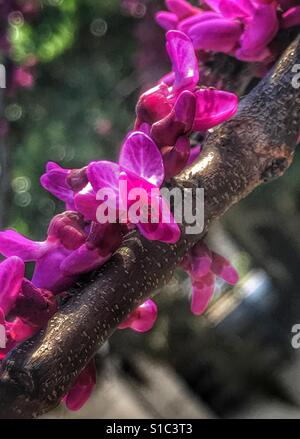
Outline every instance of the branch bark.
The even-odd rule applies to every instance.
[[[80,372],[99,348],[111,335],[126,316],[157,289],[169,281],[183,256],[192,245],[203,237],[212,221],[220,217],[233,205],[261,184],[282,175],[292,162],[300,125],[300,90],[292,87],[292,66],[300,61],[300,37],[289,47],[271,73],[242,101],[237,116],[213,131],[206,141],[204,151],[198,161],[175,179],[172,184],[181,188],[190,187],[194,188],[201,187],[205,189],[205,229],[200,236],[182,234],[182,239],[175,246],[148,241],[135,232],[130,234],[109,262],[96,273],[88,283],[78,286],[78,290],[51,320],[46,329],[30,340],[17,347],[2,364],[0,380],[0,418],[18,418],[35,417],[57,406],[61,398],[69,389]]]

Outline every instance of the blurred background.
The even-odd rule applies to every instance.
[[[199,318],[192,316],[189,307],[190,283],[181,273],[177,273],[168,287],[160,291],[156,298],[160,310],[157,324],[150,333],[138,335],[127,330],[117,332],[97,355],[98,373],[98,387],[92,399],[79,413],[71,414],[61,407],[46,417],[175,418],[300,418],[300,351],[292,347],[292,327],[300,323],[300,173],[299,154],[285,176],[269,185],[262,187],[230,211],[209,233],[208,240],[213,248],[231,260],[238,269],[241,277],[239,284],[233,288],[219,283],[214,299],[205,315]],[[160,0],[29,0],[15,2],[9,16],[9,27],[0,31],[0,61],[12,71],[9,87],[0,95],[0,163],[1,169],[0,222],[2,228],[12,227],[34,239],[43,240],[50,218],[64,207],[38,185],[47,160],[56,161],[68,168],[81,167],[91,160],[115,159],[126,132],[132,128],[135,103],[140,92],[153,84],[170,69],[164,47],[164,34],[154,22],[153,13],[164,5]],[[9,58],[5,53],[6,33],[12,42],[12,53]],[[227,59],[225,68],[244,68]],[[233,83],[224,83],[224,87],[235,89]],[[0,9],[6,5],[6,0],[0,0]]]

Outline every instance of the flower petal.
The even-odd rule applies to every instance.
[[[23,322],[21,318],[16,318],[10,325],[10,335],[13,340],[18,343],[22,342],[33,336],[39,329],[38,327],[35,327],[27,324]]]
[[[249,62],[261,62],[270,60],[271,62],[273,58],[274,58],[271,52],[267,47],[263,48],[260,48],[256,50],[248,51],[250,50],[245,50],[242,48],[240,48],[235,51],[235,57],[238,59],[242,61]]]
[[[92,162],[88,165],[87,172],[88,179],[96,194],[100,189],[112,189],[114,193],[118,194],[119,188],[119,182],[120,168],[116,163],[108,161],[100,161],[96,162]]]
[[[200,145],[198,145],[193,147],[192,146],[189,157],[187,164],[188,165],[189,165],[193,164],[200,155],[202,150],[202,146]]]
[[[212,297],[214,292],[215,282],[215,277],[210,273],[209,273],[199,281],[193,283],[191,309],[194,315],[201,315],[206,309]]]
[[[17,298],[20,292],[21,285],[24,277],[24,272],[25,270],[24,263],[19,257],[13,256],[3,261],[0,265],[0,307],[3,311],[4,315],[8,315],[11,310],[15,304]]]
[[[64,259],[62,261],[60,265],[60,270],[68,276],[72,276],[90,272],[102,266],[111,256],[111,254],[107,254],[105,257],[100,255],[98,249],[90,249],[84,244]]]
[[[254,52],[258,52],[259,50],[263,50],[272,40],[275,36],[278,31],[279,27],[276,8],[273,2],[272,4],[260,5],[256,10],[251,20],[247,25],[246,28],[241,37],[240,42],[242,53],[245,55],[250,55]]]
[[[0,232],[0,253],[7,257],[13,256],[17,256],[26,262],[29,261],[34,261],[41,257],[47,250],[47,242],[38,242],[32,241],[17,232],[13,230],[6,230]]]
[[[156,13],[155,17],[156,21],[163,29],[167,30],[176,29],[178,22],[178,17],[174,14],[170,12],[161,11],[157,13]]]
[[[157,318],[157,312],[158,314],[157,306],[153,300],[149,299],[145,303],[141,305],[134,311],[129,315],[127,319],[118,326],[119,329],[123,329],[130,328],[137,332],[143,333],[148,331],[152,329],[154,325]]]
[[[189,37],[180,31],[169,31],[166,36],[167,40],[166,47],[172,63],[172,69],[175,74],[174,90],[178,90],[189,89],[193,90],[199,81],[199,69],[198,60],[195,53],[193,45]]]
[[[201,242],[192,248],[191,253],[191,275],[192,279],[196,281],[207,275],[211,271],[212,257],[212,253],[205,243]]]
[[[87,401],[91,395],[96,383],[96,377],[97,375],[95,361],[93,358],[85,368],[78,377],[73,386],[64,399],[64,402],[67,408],[72,411],[76,411],[80,410]]]
[[[281,27],[286,28],[288,28],[294,26],[298,26],[300,23],[300,6],[298,6],[290,9],[283,14],[281,20]]]
[[[177,16],[179,20],[181,20],[188,17],[189,16],[199,13],[201,11],[197,8],[192,6],[191,4],[184,0],[166,0],[166,2],[167,8]]]
[[[239,280],[239,276],[237,271],[227,259],[218,254],[214,252],[212,254],[213,258],[212,263],[212,269],[215,274],[220,277],[226,282],[231,285],[235,285],[238,281]]]
[[[174,218],[166,201],[161,196],[158,201],[159,211],[157,215],[159,222],[155,222],[150,220],[146,223],[138,223],[137,227],[142,235],[149,240],[155,240],[171,244],[175,243],[180,239],[181,233],[180,229]],[[155,213],[152,215],[155,217]]]
[[[55,296],[49,291],[36,288],[29,280],[25,279],[22,281],[21,294],[18,295],[15,306],[13,310],[14,315],[18,316],[27,325],[37,328],[41,328],[45,327],[50,318],[56,313],[58,306]]]
[[[220,14],[215,12],[205,11],[204,13],[200,14],[194,15],[183,20],[178,24],[177,29],[182,32],[188,34],[189,29],[193,26],[199,23],[210,20],[215,19],[219,19],[221,18]]]
[[[237,45],[242,34],[242,28],[239,22],[227,19],[219,18],[221,19],[214,19],[203,21],[193,26],[188,30],[188,34],[192,41],[195,48],[196,49],[219,52],[230,53]]]
[[[227,120],[236,113],[238,106],[238,99],[235,94],[223,91],[211,89],[201,89],[196,92],[197,102],[196,116],[193,128],[194,131],[205,131]]]
[[[74,200],[75,210],[81,213],[87,221],[96,221],[96,214],[99,203],[96,198],[96,195],[90,183],[85,189],[74,195]]]
[[[158,148],[150,137],[142,132],[131,132],[124,143],[120,154],[119,163],[122,168],[127,169],[137,176],[158,187],[160,187],[164,180],[164,170],[162,157]]]
[[[35,287],[49,290],[54,293],[58,293],[62,291],[71,286],[74,281],[74,278],[71,278],[61,271],[60,266],[64,260],[71,252],[70,250],[66,250],[63,246],[56,246],[51,249],[49,249],[47,253],[37,261],[33,275],[32,282]]]
[[[290,8],[298,5],[298,0],[278,0],[278,2],[280,5],[283,11],[285,11]]]
[[[61,169],[61,168],[57,163],[50,161],[48,163],[47,161],[46,168],[46,172],[50,172],[50,171],[55,169],[58,170],[56,169]]]
[[[196,99],[195,94],[187,90],[182,92],[181,92],[176,101],[173,109],[165,118],[153,124],[151,131],[151,136],[159,147],[168,146],[174,146],[176,143],[179,137],[190,133],[192,129],[195,117],[196,107]]]
[[[220,12],[219,5],[222,0],[203,0],[203,4],[204,3],[212,9],[217,12]]]
[[[72,209],[73,205],[73,192],[67,182],[67,177],[70,171],[69,169],[64,169],[52,162],[47,164],[47,172],[41,176],[40,181],[41,185],[49,192],[57,198],[63,201]]]
[[[174,147],[169,149],[164,155],[163,153],[164,165],[165,169],[166,181],[178,174],[184,169],[187,164],[190,154],[190,142],[188,137],[184,136],[178,138],[176,142]]]
[[[141,95],[137,104],[136,109],[137,119],[135,125],[135,131],[140,130],[141,123],[145,122],[151,125],[161,119],[165,117],[170,112],[172,108],[172,104],[169,99],[169,85],[163,82],[158,82],[158,85],[147,91]],[[163,81],[166,78],[162,78]]]
[[[226,18],[238,18],[250,16],[254,13],[255,9],[252,1],[250,0],[221,0],[219,3],[219,8],[222,15]]]

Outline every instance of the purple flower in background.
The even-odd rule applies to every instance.
[[[269,46],[276,35],[280,27],[288,27],[300,24],[299,1],[253,0],[205,0],[202,9],[193,7],[189,8],[190,4],[184,0],[165,0],[169,12],[159,12],[156,16],[157,22],[166,30],[177,29],[187,34],[191,39],[196,50],[202,50],[216,52],[224,52],[244,61],[264,61],[272,58],[272,54]]]
[[[152,329],[156,321],[157,317],[157,306],[153,300],[149,299],[143,304],[139,306],[136,310],[132,312],[126,320],[119,325],[118,329],[125,329],[130,328],[135,331],[143,333],[148,331]]]
[[[90,191],[87,196],[85,191],[80,192],[75,195],[74,201],[77,210],[84,214],[86,218],[92,219],[96,217],[99,208],[103,202],[95,200],[100,190],[110,190],[116,202],[113,207],[118,206],[118,214],[120,219],[125,215],[126,221],[131,222],[129,212],[135,201],[130,198],[130,190],[143,189],[146,196],[144,204],[146,211],[143,215],[141,211],[141,219],[135,224],[141,234],[150,240],[157,240],[169,243],[176,243],[180,236],[180,230],[173,217],[167,204],[159,193],[159,189],[163,183],[165,175],[162,156],[159,150],[151,138],[142,132],[132,132],[127,137],[122,147],[118,164],[106,161],[92,162],[87,169],[87,176],[94,193],[92,198]],[[126,193],[121,196],[120,191],[120,182],[126,183]],[[147,211],[149,206],[153,207],[151,212]],[[157,219],[151,222],[152,217]]]

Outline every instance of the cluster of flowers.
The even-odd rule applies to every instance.
[[[237,98],[234,94],[212,89],[198,88],[199,77],[198,62],[191,40],[180,31],[170,31],[167,35],[167,48],[172,64],[172,72],[166,76],[152,89],[141,95],[137,107],[137,115],[134,131],[128,133],[121,150],[118,163],[103,161],[92,162],[82,169],[65,169],[52,162],[48,163],[45,174],[40,178],[43,187],[66,204],[66,211],[54,217],[49,226],[46,241],[34,242],[12,230],[0,231],[0,253],[7,258],[0,266],[0,322],[5,327],[7,343],[0,351],[0,358],[4,358],[12,348],[45,326],[58,307],[60,297],[64,297],[68,288],[73,285],[81,274],[90,272],[104,264],[121,244],[124,235],[136,227],[145,238],[173,244],[179,240],[181,231],[159,191],[164,181],[176,175],[199,155],[200,147],[191,148],[189,137],[192,132],[207,130],[231,117],[237,111]],[[129,220],[103,223],[99,222],[97,212],[102,205],[97,196],[99,190],[109,188],[116,198],[120,198],[119,187],[120,181],[126,182],[128,188],[144,188],[148,198],[155,197],[157,220],[153,224],[148,217],[133,225]],[[231,283],[236,281],[237,275],[228,262],[202,245],[192,250],[183,263],[193,279],[193,292],[192,309],[195,314],[202,312],[212,293],[215,276],[219,275]],[[94,386],[96,377],[94,359],[83,371],[64,400],[70,410],[79,409],[89,397]],[[157,307],[151,299],[140,306],[120,325],[119,329],[130,328],[139,332],[145,332],[152,328],[157,316]],[[23,277],[25,262],[34,262],[35,266],[31,281]],[[126,209],[130,208],[133,201],[127,198]],[[164,219],[167,211],[169,220]]]
[[[273,61],[273,48],[271,44],[280,28],[288,28],[300,24],[300,0],[203,0],[199,8],[191,5],[187,0],[166,0],[167,11],[158,12],[155,19],[165,30],[176,29],[187,34],[191,39],[196,50],[202,50],[210,52],[222,52],[233,56],[240,60],[250,62]]]

